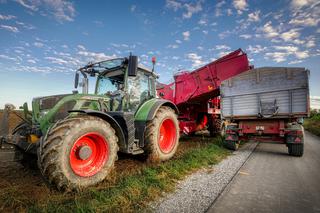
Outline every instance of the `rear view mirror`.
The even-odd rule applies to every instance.
[[[74,88],[77,88],[79,83],[79,72],[76,72],[75,77]]]
[[[128,76],[136,76],[138,65],[138,57],[136,56],[131,55],[129,56],[128,65]]]

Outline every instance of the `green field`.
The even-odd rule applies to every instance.
[[[310,118],[306,119],[304,123],[304,125],[305,129],[316,135],[320,136],[320,112],[315,110],[312,110],[311,113]]]

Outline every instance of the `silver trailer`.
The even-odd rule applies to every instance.
[[[309,116],[309,69],[295,67],[291,68],[287,67],[264,67],[262,68],[253,69],[226,80],[222,82],[220,90],[221,94],[221,113],[225,121],[227,132],[226,141],[232,149],[236,149],[238,141],[253,135],[256,139],[267,138],[264,136],[271,136],[265,140],[278,141],[288,144],[289,154],[297,156],[302,156],[303,152],[303,128],[301,125],[303,118]]]

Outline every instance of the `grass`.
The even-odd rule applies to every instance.
[[[183,179],[187,175],[201,168],[218,163],[230,153],[230,152],[220,146],[221,142],[221,138],[209,139],[200,146],[186,151],[186,152],[164,163],[149,165],[132,174],[111,180],[109,180],[99,186],[90,188],[91,189],[78,193],[71,193],[60,195],[55,195],[51,197],[44,203],[37,203],[29,206],[28,211],[31,212],[116,212],[137,212],[145,209],[150,202],[154,201],[158,198],[165,192],[173,191],[178,181]]]
[[[320,136],[320,111],[313,110],[311,113],[310,118],[306,119],[303,126],[305,127],[305,129],[318,136]]]

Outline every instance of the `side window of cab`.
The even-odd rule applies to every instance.
[[[139,70],[138,71],[136,76],[134,76],[128,77],[128,89],[129,103],[129,107],[130,111],[136,111],[140,104],[144,102],[149,99],[149,76],[144,73],[143,71]]]

